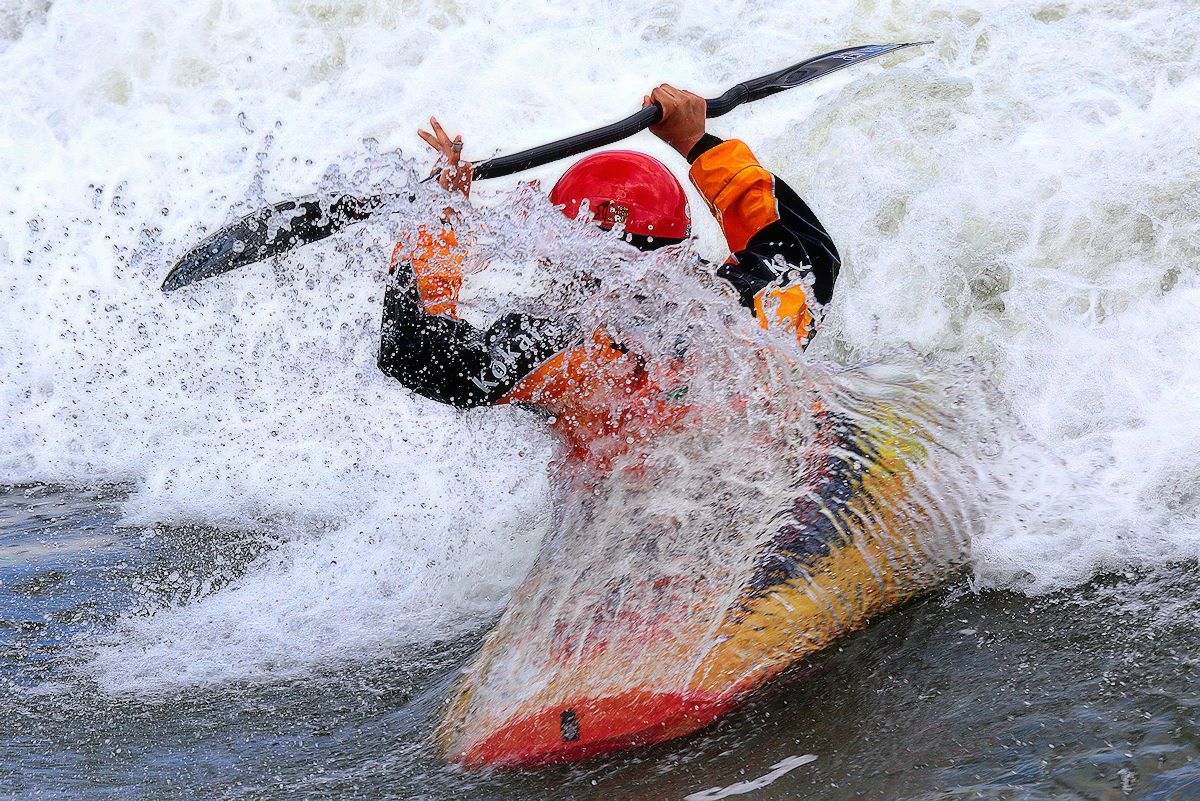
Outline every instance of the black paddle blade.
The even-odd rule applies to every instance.
[[[325,238],[354,223],[364,220],[384,205],[385,196],[365,197],[332,194],[311,196],[279,202],[244,217],[238,221],[211,234],[190,250],[177,262],[163,281],[162,290],[168,292]]]
[[[803,84],[856,64],[904,49],[927,44],[932,42],[913,42],[876,45],[865,45],[837,50],[807,60],[762,77],[737,84],[717,98],[707,100],[707,118],[721,117],[743,103],[755,101]]]
[[[929,43],[919,42],[861,46],[841,49],[812,58],[770,74],[738,84],[717,98],[707,100],[707,118],[715,118],[728,113],[741,104],[754,101],[803,84],[861,62],[903,49]],[[580,154],[588,150],[613,144],[653,125],[661,119],[662,108],[656,103],[610,125],[513,154],[498,157],[474,164],[473,180],[501,177]]]

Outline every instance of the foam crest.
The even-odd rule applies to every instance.
[[[156,289],[170,263],[207,231],[271,200],[313,192],[407,187],[425,168],[395,153],[418,145],[409,131],[432,112],[463,133],[474,158],[534,145],[626,115],[651,84],[667,81],[709,93],[825,50],[862,41],[935,39],[936,43],[758,103],[712,123],[715,134],[740,137],[807,199],[833,232],[846,264],[812,360],[881,362],[910,351],[971,383],[986,375],[993,397],[969,399],[970,420],[986,409],[995,423],[972,470],[1000,487],[971,549],[977,583],[1039,591],[1086,580],[1100,570],[1197,557],[1197,315],[1200,251],[1200,56],[1193,47],[1199,27],[1191,2],[1077,3],[959,0],[817,9],[779,1],[743,9],[735,27],[721,9],[628,0],[595,9],[549,10],[516,2],[469,8],[451,3],[202,2],[178,6],[19,3],[0,13],[0,195],[0,420],[0,480],[127,484],[129,524],[184,523],[284,532],[284,543],[234,584],[122,626],[95,664],[110,685],[149,648],[159,666],[138,674],[148,685],[245,679],[300,672],[344,654],[364,656],[494,612],[523,575],[547,509],[549,441],[537,420],[511,409],[461,415],[412,396],[374,369],[384,264],[397,230],[431,214],[430,195],[377,223],[167,298]],[[543,288],[580,307],[573,288],[537,265],[546,256],[579,271],[598,259],[626,280],[656,280],[654,269],[558,220],[542,201],[513,197],[516,180],[554,180],[561,164],[476,188],[482,253],[492,266],[469,277],[467,313],[483,318],[512,303],[535,305]],[[599,297],[578,311],[595,319],[622,308],[626,335],[652,349],[665,340],[628,296]],[[721,234],[690,186],[700,255],[723,259]],[[628,144],[677,165],[678,156],[648,134]],[[713,389],[730,358],[713,350]],[[468,587],[485,579],[495,584],[477,597]]]

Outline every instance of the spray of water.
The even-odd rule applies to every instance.
[[[970,364],[938,364],[900,351],[879,362],[842,368],[802,353],[792,331],[761,329],[688,246],[641,254],[613,235],[566,221],[544,201],[521,189],[504,205],[467,218],[462,240],[479,242],[478,253],[519,254],[533,266],[526,284],[543,288],[537,296],[503,299],[534,313],[573,320],[585,331],[598,328],[641,357],[643,368],[663,392],[633,401],[633,416],[665,418],[656,408],[665,401],[679,407],[677,416],[650,437],[629,439],[616,460],[596,468],[565,457],[551,474],[555,513],[536,562],[451,702],[440,736],[446,752],[480,759],[490,733],[539,728],[531,721],[547,710],[556,741],[555,716],[564,708],[579,710],[598,699],[619,697],[720,698],[747,690],[883,611],[934,587],[963,562],[985,507],[1000,500],[1004,489],[985,466],[1015,429],[1000,418],[982,374]]]
[[[1200,65],[1190,2],[1077,3],[964,0],[812,9],[795,3],[757,4],[737,16],[690,4],[632,3],[539,16],[519,2],[470,9],[446,3],[197,3],[168,10],[137,3],[119,10],[66,0],[19,3],[0,12],[0,196],[0,480],[125,484],[129,525],[193,523],[280,532],[284,543],[237,580],[188,602],[125,620],[92,664],[106,687],[140,689],[271,677],[402,648],[495,615],[528,569],[562,499],[546,469],[553,447],[538,418],[513,408],[460,415],[407,393],[374,370],[384,263],[399,228],[436,214],[426,196],[371,225],[171,298],[156,290],[171,261],[211,228],[272,200],[318,190],[404,189],[422,172],[394,153],[431,110],[457,123],[475,156],[532,145],[596,125],[601,108],[621,112],[658,80],[706,90],[855,41],[936,39],[928,54],[889,61],[748,107],[712,126],[716,134],[745,138],[765,163],[794,184],[828,224],[847,262],[823,329],[796,370],[696,343],[694,396],[712,408],[708,421],[749,426],[721,412],[722,370],[751,402],[746,419],[804,428],[802,409],[821,392],[878,420],[876,397],[934,422],[966,441],[960,475],[989,506],[966,546],[973,583],[1039,592],[1088,580],[1100,571],[1195,558],[1200,548],[1196,419],[1200,411],[1198,138]],[[503,184],[477,187],[477,202],[497,215],[475,221],[481,258],[465,292],[479,320],[516,303],[535,307],[566,273],[541,269],[543,257],[586,273],[584,233],[537,222],[547,211]],[[655,355],[668,337],[726,328],[764,348],[773,343],[702,292],[705,268],[682,258],[674,269],[605,251],[618,276],[585,304],[567,281],[556,303],[596,322],[621,314],[622,336]],[[700,253],[719,261],[723,242],[694,194]],[[670,161],[674,156],[649,136],[629,144]],[[654,292],[611,294],[642,281]],[[553,180],[557,166],[524,177]],[[530,78],[551,63],[555,80]]]

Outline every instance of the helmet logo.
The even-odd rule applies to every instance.
[[[629,218],[630,214],[630,207],[610,200],[600,204],[598,219],[603,227],[610,228],[625,225]]]

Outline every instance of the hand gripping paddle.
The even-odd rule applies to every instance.
[[[402,197],[398,195],[357,196],[346,194],[323,194],[282,201],[250,214],[206,237],[176,263],[161,285],[165,293],[331,236],[347,226],[364,220]],[[856,46],[827,53],[770,74],[735,85],[719,97],[707,100],[707,118],[720,117],[740,105],[792,88],[864,61],[927,42]],[[505,176],[618,142],[659,122],[663,108],[653,104],[616,123],[510,155],[497,157],[475,164],[472,178],[476,181]]]

